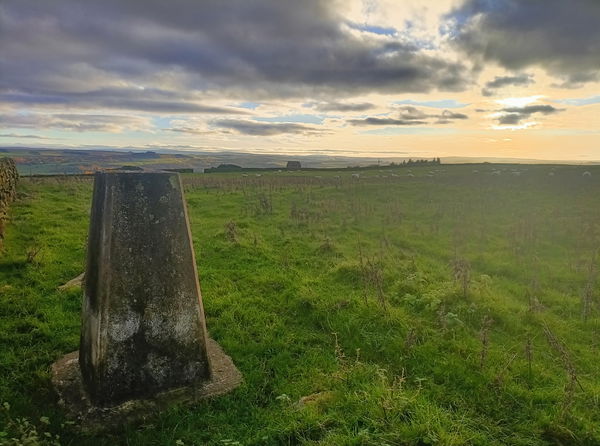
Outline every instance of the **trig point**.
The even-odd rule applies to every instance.
[[[80,349],[62,358],[53,365],[53,381],[62,403],[71,415],[79,419],[84,429],[95,430],[120,424],[125,420],[141,418],[174,402],[192,402],[229,391],[241,383],[241,376],[229,357],[207,335],[187,212],[180,180],[177,173],[96,173],[89,235]]]

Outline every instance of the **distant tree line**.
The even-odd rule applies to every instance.
[[[221,164],[216,167],[205,168],[203,173],[242,172],[271,171],[291,170],[312,171],[331,171],[340,170],[345,168],[311,168],[301,167],[300,162],[292,161],[285,167],[244,167],[233,164]],[[345,169],[354,170],[367,170],[391,168],[418,166],[437,165],[441,164],[441,159],[439,157],[430,159],[418,159],[414,160],[410,158],[401,162],[392,162],[389,164],[376,164],[365,166],[347,166]]]
[[[431,160],[427,159],[420,159],[414,160],[410,158],[407,160],[403,160],[402,163],[395,163],[393,162],[389,165],[394,166],[413,166],[426,165],[430,165],[434,164],[437,165],[441,164],[441,160],[438,156],[437,158],[432,158]]]

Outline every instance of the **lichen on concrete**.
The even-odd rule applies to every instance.
[[[54,381],[61,390],[66,405],[81,405],[77,400],[85,400],[93,407],[106,409],[120,407],[128,401],[141,401],[178,388],[205,386],[208,382],[220,381],[208,350],[209,345],[188,219],[180,179],[176,173],[119,173],[96,173],[89,235],[80,347],[78,354],[78,373],[73,372],[71,360],[54,367]],[[79,376],[80,391],[68,390],[64,382],[73,382],[63,375],[67,372]],[[228,386],[239,383],[239,374],[229,359],[230,369],[219,372],[231,377]],[[221,351],[219,347],[213,345],[213,351]]]

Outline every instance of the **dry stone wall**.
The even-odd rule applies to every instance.
[[[16,186],[19,176],[17,171],[15,162],[9,158],[0,158],[0,244],[1,246],[9,204],[16,198]]]

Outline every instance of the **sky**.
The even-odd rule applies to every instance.
[[[0,0],[0,146],[86,148],[100,147],[210,151],[392,157],[470,156],[585,161],[600,161],[600,0],[42,0]]]

